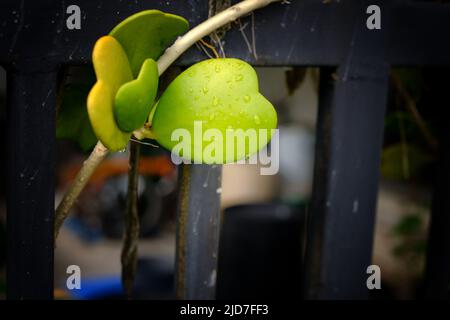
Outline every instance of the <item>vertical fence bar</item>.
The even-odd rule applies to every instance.
[[[322,78],[322,88],[318,124],[314,183],[311,213],[309,217],[306,259],[305,292],[306,299],[364,299],[368,297],[367,278],[366,270],[371,263],[371,258],[381,150],[388,85],[389,66],[384,60],[384,31],[387,27],[385,19],[381,30],[367,30],[365,11],[368,2],[362,0],[354,28],[346,59],[339,67],[336,74],[329,73]]]
[[[449,233],[450,221],[450,153],[449,149],[450,145],[447,140],[440,148],[440,157],[437,167],[437,175],[433,197],[432,212],[429,230],[429,236],[427,250],[427,255],[425,285],[425,297],[431,299],[450,299],[450,237]]]
[[[320,104],[319,122],[312,207],[308,228],[308,243],[306,263],[306,297],[313,299],[332,299],[367,298],[368,292],[366,285],[366,269],[371,263],[372,244],[379,172],[379,162],[384,121],[385,105],[388,83],[388,68],[381,68],[359,80],[351,80],[345,83],[338,79],[334,91],[334,100],[330,103],[325,102]],[[342,68],[338,74],[342,77]]]
[[[431,85],[432,91],[427,101],[429,107],[437,114],[436,121],[433,123],[438,141],[438,159],[435,169],[435,173],[433,194],[431,210],[431,215],[428,238],[427,253],[424,287],[425,289],[425,298],[430,299],[450,299],[450,199],[450,128],[448,125],[448,119],[446,112],[441,103],[447,99],[448,91],[448,73],[450,68],[441,68],[428,71],[427,83]]]
[[[53,295],[53,224],[54,202],[54,162],[55,140],[55,93],[57,77],[57,71],[45,73],[21,73],[17,71],[8,72],[7,83],[7,94],[9,118],[8,141],[7,229],[7,299],[51,299]]]
[[[215,298],[216,284],[218,247],[220,223],[220,194],[222,165],[213,165],[193,164],[195,165],[180,165],[179,184],[178,213],[176,261],[176,295],[178,299],[197,299],[202,300]]]

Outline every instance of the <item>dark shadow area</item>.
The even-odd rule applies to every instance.
[[[5,280],[6,276],[5,274],[6,262],[6,164],[6,157],[2,156],[0,159],[0,299],[5,298],[6,290]],[[7,140],[6,138],[7,134],[6,96],[6,70],[0,66],[0,143],[6,150]]]
[[[448,229],[450,225],[448,200],[449,196],[448,140],[449,134],[447,120],[448,97],[447,89],[450,84],[448,77],[448,68],[428,67],[418,68],[395,68],[391,70],[389,98],[385,121],[383,149],[381,159],[381,169],[373,260],[381,268],[382,290],[372,290],[372,297],[381,299],[448,298],[449,270],[449,244]]]
[[[220,243],[217,288],[217,299],[300,299],[302,294],[301,290],[303,240],[304,236],[305,208],[273,203],[273,204],[244,205],[227,208],[224,213],[225,216]]]

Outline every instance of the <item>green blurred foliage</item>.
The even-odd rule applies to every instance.
[[[419,231],[423,221],[422,217],[418,214],[412,214],[406,216],[400,220],[398,224],[394,226],[393,230],[394,234],[399,235],[410,235],[414,234]]]
[[[393,248],[392,253],[394,256],[402,260],[406,265],[414,270],[418,277],[422,274],[423,268],[424,256],[426,252],[427,245],[426,236],[424,236],[424,212],[417,212],[419,213],[410,214],[405,216],[393,227],[392,231],[397,241],[397,245]]]
[[[56,124],[56,137],[60,139],[68,139],[77,143],[83,152],[87,152],[95,146],[97,139],[94,133],[89,120],[86,105],[87,96],[92,85],[87,84],[73,83],[64,87],[62,92],[60,108],[58,114]]]
[[[381,172],[384,178],[395,180],[406,180],[419,175],[425,166],[433,162],[433,158],[422,149],[414,145],[398,143],[397,144],[391,145],[383,149],[381,160]]]
[[[385,134],[388,135],[393,142],[401,141],[401,134],[404,134],[408,138],[421,140],[422,139],[420,130],[418,128],[411,114],[405,111],[395,110],[386,115],[385,122]],[[403,133],[399,132],[403,129]]]
[[[402,81],[406,89],[415,101],[418,102],[423,98],[426,85],[422,72],[422,68],[397,68],[395,71]]]
[[[384,143],[381,159],[381,171],[382,175],[385,179],[397,181],[413,180],[417,181],[426,182],[429,170],[435,161],[435,155],[411,110],[407,105],[405,98],[399,91],[395,85],[392,85],[391,90],[387,113],[385,118]],[[434,119],[430,119],[430,113],[427,109],[429,99],[424,74],[423,68],[397,68],[393,71],[400,79],[402,84],[407,93],[414,102],[416,110],[425,123],[432,135],[434,131],[432,124]]]

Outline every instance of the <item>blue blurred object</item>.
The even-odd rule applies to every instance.
[[[70,291],[72,297],[75,299],[89,300],[102,299],[114,297],[122,297],[124,294],[122,287],[120,275],[114,275],[110,276],[106,276],[84,279],[82,280],[81,289],[77,289]]]
[[[133,299],[175,299],[173,290],[174,286],[174,257],[156,257],[154,258],[146,258],[138,260],[137,270],[133,295]],[[109,299],[122,299],[126,298],[122,287],[120,274],[116,275],[82,278],[81,283],[81,289],[68,291],[72,299],[90,300]]]
[[[69,216],[64,223],[64,227],[66,228],[79,237],[84,241],[92,243],[102,239],[103,236],[101,228],[95,229],[90,226],[86,225],[82,220],[75,216]]]

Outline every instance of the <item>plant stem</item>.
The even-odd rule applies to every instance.
[[[130,157],[129,161],[130,165],[128,179],[128,188],[126,209],[125,216],[125,225],[123,246],[121,255],[122,269],[122,282],[128,298],[131,298],[133,288],[138,256],[137,254],[138,248],[139,231],[138,200],[138,180],[139,172],[138,168],[139,164],[140,149],[140,145],[134,141],[130,141]]]
[[[255,10],[266,6],[274,2],[279,2],[282,0],[245,0],[221,12],[205,21],[189,31],[183,36],[178,38],[172,46],[168,48],[162,56],[157,61],[159,73],[160,75],[184,52],[198,41],[211,33],[217,29]]]
[[[159,75],[163,74],[167,69],[177,58],[198,41],[211,33],[217,29],[255,10],[266,6],[274,2],[280,2],[283,0],[244,0],[212,17],[192,29],[183,36],[178,38],[172,46],[167,49],[157,62]],[[99,141],[89,157],[84,163],[73,184],[69,189],[55,212],[55,241],[60,228],[74,203],[96,168],[109,151]]]
[[[87,160],[84,163],[82,167],[78,173],[73,183],[68,190],[64,196],[62,200],[58,206],[55,212],[54,231],[54,239],[56,240],[60,229],[70,210],[92,175],[97,167],[105,157],[108,153],[108,149],[99,141],[98,141],[94,149]]]
[[[428,145],[431,150],[436,150],[438,146],[438,141],[433,135],[428,126],[426,122],[418,111],[417,106],[413,98],[406,88],[400,76],[396,72],[392,72],[391,76],[394,85],[396,89],[405,103],[406,107],[411,114],[416,124],[423,135]]]

